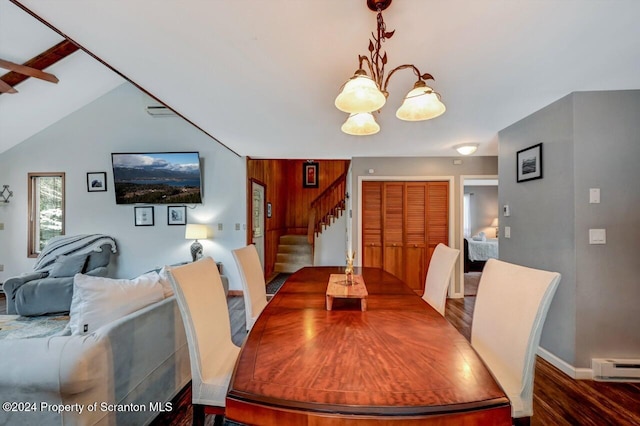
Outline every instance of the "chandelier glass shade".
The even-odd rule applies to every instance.
[[[379,110],[386,103],[386,98],[377,85],[363,70],[358,70],[351,79],[346,82],[342,91],[337,97],[335,101],[335,106],[340,110],[349,113],[364,113]]]
[[[431,119],[442,115],[446,109],[445,105],[440,100],[439,95],[422,81],[418,81],[410,92],[406,96],[401,106],[396,113],[396,118],[407,121],[418,121]]]
[[[372,32],[373,38],[369,40],[369,57],[359,55],[359,68],[349,80],[342,86],[342,90],[335,100],[335,106],[340,110],[351,114],[341,128],[343,132],[354,135],[368,135],[377,133],[380,129],[371,113],[380,110],[384,105],[389,94],[387,90],[389,80],[394,73],[403,69],[411,69],[418,79],[413,88],[406,96],[402,104],[396,113],[397,118],[407,121],[418,121],[431,119],[442,115],[446,109],[439,94],[426,84],[424,80],[434,80],[433,75],[426,73],[421,73],[415,65],[409,64],[401,65],[391,70],[385,78],[385,67],[388,61],[386,52],[381,52],[382,43],[393,36],[395,30],[388,32],[381,13],[390,5],[393,0],[367,0],[367,4],[370,9],[377,12],[377,34]],[[366,63],[369,73],[362,67]]]
[[[341,127],[342,131],[347,134],[359,136],[371,135],[380,132],[380,127],[370,112],[363,112],[359,113],[352,113]]]

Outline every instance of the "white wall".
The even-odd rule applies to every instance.
[[[341,217],[337,219],[320,234],[315,238],[314,261],[314,266],[341,266],[346,265],[347,241],[347,221],[348,209]]]
[[[206,223],[213,229],[213,239],[202,241],[205,255],[210,255],[224,264],[224,273],[229,276],[231,289],[241,289],[239,278],[230,250],[243,246],[246,238],[246,161],[226,149],[180,118],[154,118],[145,113],[145,106],[153,103],[148,97],[126,82],[97,100],[0,155],[0,185],[9,184],[15,195],[7,205],[0,204],[0,222],[4,223],[6,229],[0,232],[0,264],[4,264],[5,270],[0,273],[0,281],[31,269],[35,259],[27,258],[27,172],[66,172],[66,234],[102,233],[112,235],[118,243],[118,252],[110,273],[116,277],[132,277],[155,267],[190,260],[189,247],[192,242],[184,239],[184,226],[167,226],[167,205],[155,205],[155,227],[134,227],[134,205],[116,205],[110,153],[115,152],[199,151],[203,166],[203,204],[187,208],[187,221],[191,223]],[[86,192],[86,172],[107,172],[107,192]],[[240,224],[240,230],[235,230],[235,223]],[[222,231],[218,231],[218,224],[222,224]]]

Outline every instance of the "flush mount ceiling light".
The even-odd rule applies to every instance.
[[[386,52],[380,52],[383,42],[393,36],[396,30],[387,31],[381,12],[390,6],[392,0],[367,0],[367,5],[370,10],[377,12],[377,35],[372,33],[374,39],[369,41],[369,57],[358,55],[359,67],[351,78],[344,84],[340,93],[335,100],[335,106],[340,110],[351,114],[341,128],[343,132],[356,135],[367,135],[377,133],[380,129],[371,112],[380,110],[384,105],[389,94],[387,90],[389,80],[395,72],[404,69],[411,69],[418,79],[413,88],[406,96],[401,107],[397,110],[396,115],[399,119],[407,121],[420,121],[434,118],[444,113],[446,108],[440,99],[440,95],[427,85],[424,80],[434,80],[433,75],[426,73],[422,74],[414,64],[401,65],[391,70],[385,80],[385,67],[388,61]],[[366,117],[366,130],[352,123],[357,117],[362,127]],[[362,67],[366,61],[370,75]]]
[[[460,144],[455,146],[454,147],[459,154],[464,155],[470,155],[476,152],[477,148],[478,148],[478,144],[472,143],[468,143],[464,144]]]

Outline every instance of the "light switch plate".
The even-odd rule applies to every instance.
[[[511,229],[510,226],[505,226],[504,229],[504,237],[508,239],[509,238],[511,237],[510,233]]]
[[[509,205],[505,204],[503,207],[503,216],[506,217],[510,216],[510,209]]]
[[[600,203],[600,188],[590,188],[589,193],[589,203],[596,204]]]
[[[606,230],[604,229],[589,229],[589,244],[606,244]]]

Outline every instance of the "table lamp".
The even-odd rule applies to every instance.
[[[198,241],[198,239],[206,239],[208,235],[208,229],[206,225],[200,224],[187,224],[185,231],[185,239],[191,240],[195,240],[193,244],[190,246],[190,250],[192,258],[194,262],[203,256],[203,249],[202,245]]]
[[[497,239],[498,237],[499,225],[499,221],[497,217],[495,217],[490,226],[495,228],[495,235]]]

